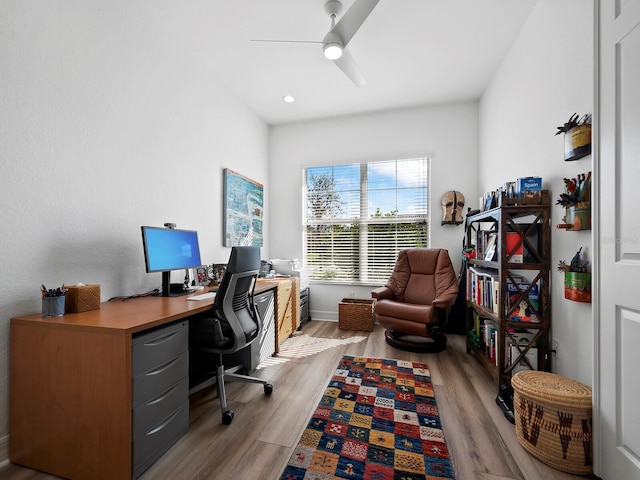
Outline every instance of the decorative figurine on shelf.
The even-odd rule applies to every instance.
[[[558,270],[565,272],[583,272],[583,273],[587,271],[587,267],[589,263],[587,260],[583,260],[581,256],[582,252],[582,246],[573,257],[568,265],[567,265],[565,261],[561,260],[558,265]]]
[[[580,159],[591,153],[591,114],[584,115],[580,120],[577,113],[574,113],[564,125],[557,127],[558,131],[556,134],[565,133],[565,161],[571,161]]]
[[[563,219],[564,223],[559,225],[558,228],[564,228],[568,230],[587,230],[591,228],[590,200],[591,186],[591,172],[584,174],[579,174],[576,179],[563,178],[565,191],[559,195],[556,205],[560,205],[566,208],[566,214]]]
[[[589,202],[590,200],[591,176],[591,172],[584,174],[580,174],[575,178],[570,179],[565,177],[563,180],[564,182],[565,192],[560,194],[560,197],[555,204],[566,207],[573,206],[580,203]]]
[[[558,270],[564,273],[564,284],[565,298],[574,301],[587,303],[591,303],[590,275],[587,271],[588,261],[582,259],[582,246],[571,260],[569,264],[561,260],[558,265]]]
[[[443,214],[441,225],[449,224],[458,225],[463,223],[463,210],[465,203],[465,199],[462,193],[458,191],[448,191],[442,196],[441,203]]]

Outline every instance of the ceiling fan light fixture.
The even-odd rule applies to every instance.
[[[343,52],[343,48],[342,45],[336,42],[330,43],[325,43],[323,47],[324,54],[327,59],[331,60],[335,60],[341,57]]]

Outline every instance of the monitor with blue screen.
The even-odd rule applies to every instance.
[[[162,272],[162,296],[174,296],[191,292],[184,290],[173,291],[170,282],[170,271],[200,267],[201,261],[197,231],[157,227],[141,226],[145,258],[146,271],[149,273]]]

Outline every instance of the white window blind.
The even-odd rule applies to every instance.
[[[378,284],[386,282],[394,266],[399,249],[428,246],[428,158],[416,158],[357,164],[336,165],[306,168],[304,172],[304,204],[305,263],[310,279],[350,283]]]

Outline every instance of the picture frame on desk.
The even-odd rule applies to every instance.
[[[194,279],[195,285],[202,286],[209,285],[210,279],[208,273],[208,266],[204,265],[199,267],[194,268]]]
[[[222,281],[226,272],[227,264],[214,264],[213,266],[213,270],[214,276],[213,281],[214,283],[219,285]]]

